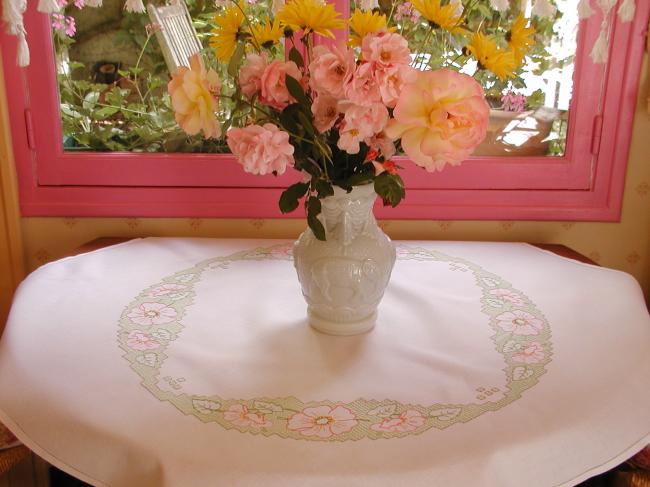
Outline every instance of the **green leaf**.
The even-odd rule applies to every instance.
[[[112,115],[113,115],[119,111],[119,108],[115,107],[103,107],[94,112],[94,117],[98,119],[104,119]]]
[[[288,90],[292,97],[295,98],[298,103],[303,106],[306,110],[310,110],[311,105],[300,84],[296,79],[288,75],[286,75],[285,83]]]
[[[334,190],[332,185],[330,182],[323,180],[317,180],[312,184],[317,193],[320,199],[330,196],[334,195]]]
[[[288,213],[294,211],[298,206],[299,202],[298,200],[306,194],[309,188],[309,184],[299,182],[288,187],[281,195],[279,202],[279,208],[282,213]]]
[[[245,42],[239,42],[228,65],[227,72],[232,78],[236,78],[238,73],[241,62],[245,53]]]
[[[68,65],[70,71],[73,71],[77,69],[85,67],[84,63],[79,62],[71,61]]]
[[[310,196],[307,202],[307,222],[309,227],[312,231],[317,239],[322,241],[326,241],[326,235],[324,227],[321,221],[317,218],[321,211],[321,204],[320,200],[316,197]]]
[[[395,208],[405,196],[405,190],[403,181],[399,175],[395,174],[391,174],[384,172],[375,178],[374,185],[375,192],[382,198],[384,205],[389,205]]]
[[[300,68],[304,67],[304,61],[302,56],[295,46],[294,46],[290,49],[289,54],[289,60],[292,61]]]

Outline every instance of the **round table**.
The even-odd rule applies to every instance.
[[[291,257],[290,241],[145,238],[54,262],[35,271],[20,285],[0,348],[0,418],[27,446],[56,466],[92,484],[111,486],[303,486],[407,485],[412,486],[570,486],[621,463],[650,442],[650,321],[639,286],[630,275],[569,260],[522,243],[397,242],[398,259],[373,332],[353,337],[333,337],[310,329]]]

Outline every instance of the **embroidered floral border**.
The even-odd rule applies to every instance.
[[[398,246],[398,260],[409,260],[447,262],[452,270],[472,273],[482,293],[481,310],[494,333],[491,338],[497,351],[502,355],[505,363],[506,390],[498,400],[488,400],[495,390],[478,389],[480,402],[460,404],[434,404],[430,405],[404,404],[396,400],[376,400],[360,398],[348,403],[336,401],[304,402],[295,397],[261,397],[245,400],[224,398],[217,395],[190,395],[185,393],[165,391],[158,386],[160,370],[167,357],[167,349],[183,330],[183,317],[196,296],[194,286],[206,271],[222,271],[238,261],[274,260],[291,260],[291,244],[285,244],[266,248],[256,248],[206,260],[166,278],[144,290],[124,311],[121,317],[118,339],[125,357],[141,378],[143,386],[161,401],[169,402],[185,414],[194,416],[204,422],[215,422],[224,428],[268,436],[275,435],[285,438],[328,441],[395,438],[421,433],[432,428],[443,429],[457,423],[464,423],[474,419],[486,412],[499,410],[521,397],[522,393],[536,384],[552,357],[551,334],[547,320],[530,299],[503,279],[466,260],[446,255],[435,250],[404,246]]]

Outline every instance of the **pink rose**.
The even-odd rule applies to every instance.
[[[344,122],[339,132],[339,139],[337,146],[350,154],[357,154],[360,149],[360,142],[365,140],[382,131],[386,125],[389,117],[387,108],[382,103],[376,103],[369,106],[352,105],[345,110]]]
[[[261,93],[260,102],[276,109],[281,110],[291,103],[296,102],[291,96],[286,86],[286,74],[299,81],[303,78],[298,66],[292,61],[284,62],[275,60],[266,67],[261,77]]]
[[[221,84],[217,73],[212,70],[206,71],[200,56],[196,54],[190,58],[190,68],[182,66],[174,73],[167,87],[170,95],[176,121],[186,134],[194,135],[203,130],[205,138],[217,137],[221,136],[221,128],[218,123],[215,113],[218,109],[218,100],[215,95],[220,92]]]
[[[379,153],[383,156],[384,160],[388,160],[394,156],[396,152],[395,146],[392,140],[388,138],[385,132],[380,132],[370,137],[364,141],[371,149]]]
[[[255,94],[261,90],[261,78],[268,64],[268,57],[265,52],[260,55],[253,53],[248,54],[245,62],[241,68],[239,74],[239,84],[243,94],[250,98]]]
[[[359,127],[363,134],[368,134],[364,137],[369,137],[382,131],[388,122],[389,116],[387,108],[381,103],[375,103],[369,106],[352,105],[345,110],[345,118],[346,126],[352,126]]]
[[[325,46],[317,46],[314,50],[314,58],[309,67],[309,71],[311,75],[310,82],[312,89],[320,93],[324,93],[339,98],[344,97],[344,87],[349,82],[352,77],[356,67],[354,53],[349,49],[343,46],[329,48]]]
[[[408,66],[411,61],[411,54],[409,49],[407,39],[396,33],[381,33],[377,35],[366,35],[362,41],[362,57],[364,61],[375,63],[382,67],[389,67],[397,65],[402,66]]]
[[[312,104],[312,112],[314,116],[314,124],[318,131],[322,133],[332,128],[339,115],[338,104],[337,98],[326,94],[319,94]]]
[[[263,175],[271,173],[283,174],[288,166],[293,166],[294,162],[293,154],[294,148],[289,142],[289,134],[280,130],[273,124],[267,123],[262,126],[256,125],[251,125],[244,128],[231,128],[227,134],[227,143],[231,151],[236,157],[246,172]]]
[[[379,87],[376,81],[372,63],[361,63],[357,68],[352,78],[351,82],[346,85],[345,90],[345,96],[353,103],[359,105],[368,106],[381,101],[381,97]]]
[[[456,165],[468,157],[474,149],[486,136],[489,112],[482,87],[472,78],[448,69],[440,69],[433,71],[417,71],[415,80],[403,87],[393,113],[394,118],[389,123],[386,129],[387,135],[394,139],[401,138],[402,147],[413,162],[429,171],[442,170],[446,164]]]
[[[387,107],[394,108],[401,94],[402,90],[405,85],[414,81],[417,76],[417,71],[409,66],[392,66],[376,70],[376,78],[382,101]]]

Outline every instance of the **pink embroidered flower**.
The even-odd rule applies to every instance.
[[[380,423],[373,424],[371,427],[372,430],[380,432],[401,432],[399,433],[413,431],[425,424],[425,419],[419,411],[415,410],[405,410],[397,417],[386,418]]]
[[[271,421],[267,420],[263,414],[250,412],[247,406],[243,404],[234,404],[229,407],[227,411],[224,412],[224,419],[236,426],[241,427],[248,427],[259,428],[271,426]]]
[[[354,73],[351,82],[346,85],[345,90],[345,95],[353,104],[364,106],[368,106],[381,101],[381,96],[379,87],[376,80],[372,63],[363,63],[357,67],[355,74]]]
[[[215,113],[218,108],[218,102],[215,96],[221,90],[221,82],[216,72],[212,70],[206,71],[199,54],[195,54],[190,59],[190,68],[183,66],[179,67],[168,84],[168,89],[171,99],[176,121],[187,134],[195,135],[202,130],[205,138],[221,136],[221,128],[217,121]]]
[[[250,98],[261,90],[261,79],[264,72],[268,65],[268,57],[265,51],[260,55],[253,53],[248,54],[244,63],[239,72],[239,83],[242,93]]]
[[[320,93],[315,99],[312,104],[312,112],[314,116],[314,124],[317,130],[322,133],[332,128],[339,115],[338,104],[338,99],[327,94]]]
[[[321,94],[327,94],[340,99],[344,96],[344,87],[351,79],[356,68],[354,53],[349,49],[344,46],[336,46],[331,48],[324,46],[317,46],[314,50],[314,60],[309,64],[310,80],[310,87]]]
[[[496,315],[497,326],[504,330],[504,331],[511,332],[516,335],[538,335],[543,327],[543,321],[531,314],[521,310],[515,310]]]
[[[126,340],[127,346],[132,349],[140,351],[149,350],[155,349],[160,347],[160,343],[152,338],[150,335],[139,330],[134,330],[129,333]]]
[[[227,143],[231,151],[236,157],[246,172],[263,175],[272,173],[283,174],[288,166],[293,166],[294,162],[293,154],[294,148],[289,142],[289,135],[270,122],[262,126],[256,125],[250,125],[244,128],[231,128],[227,134]]]
[[[489,295],[490,294],[503,301],[506,301],[518,306],[521,306],[525,303],[521,296],[521,295],[509,289],[498,288],[500,289],[493,289],[489,291]]]
[[[382,101],[387,107],[394,108],[401,94],[403,87],[407,84],[415,81],[417,75],[417,71],[409,66],[393,66],[376,70],[376,77],[379,88]]]
[[[148,293],[148,296],[155,297],[167,296],[173,294],[183,291],[188,287],[180,284],[167,283],[162,285],[155,288]]]
[[[432,71],[417,71],[415,80],[403,87],[393,113],[394,118],[389,123],[386,129],[387,134],[394,139],[401,138],[402,147],[408,156],[417,164],[429,171],[442,170],[446,164],[456,165],[469,156],[477,145],[485,138],[489,114],[489,108],[485,100],[483,89],[472,77],[447,69],[440,69]]]
[[[133,322],[142,325],[159,325],[173,322],[177,315],[177,313],[175,309],[164,304],[158,303],[145,302],[134,308],[131,311],[127,316]]]
[[[365,35],[362,41],[362,57],[365,61],[374,63],[383,68],[395,66],[408,66],[411,61],[411,54],[409,49],[407,39],[396,33],[382,33],[375,35]]]
[[[290,95],[286,85],[286,76],[288,75],[299,81],[303,78],[298,66],[292,61],[284,62],[275,60],[266,67],[261,77],[261,93],[260,102],[276,109],[281,110],[291,103],[295,101]]]
[[[334,407],[324,406],[305,408],[302,412],[294,414],[289,418],[287,428],[291,431],[296,431],[305,436],[315,436],[321,438],[328,438],[332,436],[345,433],[353,429],[358,423],[355,415],[348,408],[339,405]]]
[[[543,348],[540,343],[534,342],[529,344],[522,350],[512,356],[512,360],[516,362],[524,363],[529,364],[539,363],[543,360],[545,356]]]

